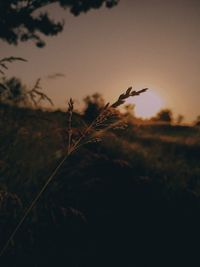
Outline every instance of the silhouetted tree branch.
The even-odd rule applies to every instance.
[[[8,104],[18,106],[27,106],[31,107],[33,104],[35,107],[39,107],[39,105],[42,101],[46,101],[53,105],[51,98],[49,98],[46,94],[42,92],[42,88],[40,84],[41,79],[39,77],[36,82],[32,89],[30,90],[22,83],[20,79],[13,77],[9,79],[7,79],[4,77],[0,79],[0,105],[1,103]]]
[[[0,38],[8,43],[17,45],[19,41],[24,41],[33,40],[38,47],[43,47],[45,44],[44,40],[41,39],[41,34],[48,36],[52,36],[56,35],[63,30],[64,25],[64,21],[59,21],[57,22],[50,18],[48,12],[39,10],[42,8],[48,7],[50,4],[55,3],[59,4],[61,8],[68,9],[72,14],[76,16],[91,9],[97,9],[104,5],[109,8],[113,7],[117,4],[119,0],[0,0]]]

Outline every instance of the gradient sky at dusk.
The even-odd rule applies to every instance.
[[[121,0],[115,8],[94,10],[76,17],[53,5],[48,9],[54,18],[65,18],[65,27],[63,32],[56,37],[45,38],[47,45],[42,49],[37,48],[30,42],[12,46],[0,40],[0,58],[7,56],[19,56],[28,59],[28,63],[13,63],[6,75],[19,77],[27,84],[31,86],[37,78],[41,77],[44,90],[54,101],[56,105],[64,108],[67,98],[72,97],[77,100],[77,104],[81,103],[83,96],[99,92],[109,101],[117,97],[123,90],[132,85],[136,90],[147,86],[163,99],[163,107],[171,108],[175,114],[183,114],[187,121],[195,119],[200,113],[200,13],[200,0]],[[63,74],[55,78],[55,73]]]

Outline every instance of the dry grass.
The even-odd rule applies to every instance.
[[[41,81],[41,80],[42,79],[38,78],[35,83],[32,89],[21,92],[22,96],[22,101],[25,106],[29,106],[33,104],[36,107],[38,107],[41,102],[41,101],[45,101],[49,102],[52,106],[54,105],[52,100],[46,94],[42,92]],[[19,57],[8,57],[0,60],[0,73],[3,77],[3,79],[1,80],[5,81],[5,71],[9,69],[8,68],[7,64],[10,63],[17,61],[27,62],[28,61],[24,59]],[[10,89],[6,84],[5,82],[0,82],[0,102],[1,102],[5,101],[4,96],[9,95]]]
[[[101,111],[99,115],[92,121],[90,125],[86,126],[76,139],[74,139],[72,131],[72,117],[74,109],[74,103],[71,98],[68,103],[67,121],[68,123],[67,128],[68,142],[66,150],[66,153],[63,158],[49,177],[45,183],[42,188],[33,200],[18,223],[14,230],[3,247],[0,253],[0,256],[2,256],[8,247],[18,231],[21,226],[40,198],[51,182],[55,177],[57,173],[72,153],[76,151],[82,146],[88,143],[93,142],[98,142],[102,140],[94,135],[100,130],[101,132],[111,128],[120,127],[118,123],[119,113],[115,110],[124,103],[127,98],[139,95],[147,90],[147,88],[137,91],[132,91],[132,87],[129,87],[125,93],[121,94],[117,100],[111,106],[108,102],[105,106]],[[34,102],[35,102],[35,98],[39,93],[40,99],[47,99],[51,104],[51,100],[38,90],[40,88],[38,79],[34,88],[29,92]]]
[[[5,70],[8,70],[8,66],[7,65],[8,63],[12,63],[16,61],[20,61],[27,62],[27,60],[23,58],[19,57],[14,57],[10,56],[12,57],[8,57],[1,59],[0,60],[0,73],[3,75],[5,75]]]
[[[32,89],[26,92],[26,96],[29,97],[29,98],[37,108],[38,106],[39,105],[41,101],[48,101],[52,106],[54,105],[52,100],[45,94],[41,91],[42,89],[41,85],[40,84],[41,79],[39,78],[38,78],[35,84]]]
[[[94,142],[98,142],[101,140],[99,132],[101,132],[101,136],[104,131],[112,128],[113,129],[119,128],[123,129],[125,127],[124,123],[120,119],[120,113],[115,109],[117,108],[123,104],[124,104],[127,99],[141,94],[148,90],[147,88],[137,91],[132,91],[132,87],[129,87],[126,91],[125,93],[121,94],[117,100],[113,104],[107,103],[96,118],[92,121],[90,125],[86,126],[80,133],[80,135],[77,139],[73,139],[71,128],[71,121],[73,110],[73,102],[71,98],[68,104],[68,126],[69,124],[68,131],[69,140],[68,145],[68,155],[75,151],[82,146],[88,143]]]

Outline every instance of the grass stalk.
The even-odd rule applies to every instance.
[[[125,101],[127,98],[139,95],[144,92],[147,91],[147,88],[137,91],[132,91],[132,87],[131,87],[126,90],[126,92],[120,95],[116,102],[114,102],[110,107],[109,103],[105,106],[96,118],[92,121],[90,125],[86,127],[82,135],[72,144],[72,122],[73,106],[74,102],[71,98],[68,104],[68,137],[67,152],[66,154],[46,181],[42,188],[33,200],[18,223],[0,252],[0,257],[3,256],[11,241],[13,239],[27,217],[37,203],[40,198],[50,183],[56,175],[61,167],[62,167],[64,163],[69,157],[69,156],[83,145],[86,143],[82,142],[86,137],[91,137],[90,131],[94,130],[95,132],[97,124],[98,125],[103,125],[104,120],[112,114],[112,110],[114,107],[114,109],[125,103]]]
[[[0,253],[0,257],[3,256],[3,255],[8,247],[11,241],[15,236],[17,232],[27,217],[38,201],[46,189],[57,173],[61,167],[63,165],[65,161],[69,156],[69,154],[67,154],[61,161],[57,166],[50,176],[49,177],[46,182],[43,186],[42,188],[33,200],[30,205],[26,210],[23,216],[18,223],[13,231],[9,237],[7,241],[3,247]]]

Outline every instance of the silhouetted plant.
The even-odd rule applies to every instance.
[[[177,124],[179,124],[179,125],[183,123],[184,119],[184,116],[180,114],[179,114],[176,120]]]
[[[158,113],[154,119],[156,121],[168,123],[172,123],[173,119],[172,115],[172,111],[168,109],[164,109],[162,110]]]
[[[42,89],[42,88],[40,84],[41,79],[39,78],[38,78],[33,88],[30,90],[26,92],[27,97],[29,97],[30,101],[32,101],[36,107],[37,106],[38,106],[41,101],[47,101],[52,105],[53,105],[53,101],[45,94],[41,91]]]
[[[27,102],[26,92],[26,88],[22,83],[20,79],[13,77],[9,79],[6,79],[5,76],[2,80],[1,85],[0,97],[0,101],[4,103],[17,105],[26,104]]]
[[[14,62],[15,61],[22,61],[26,62],[28,61],[20,57],[14,57],[10,56],[12,57],[8,57],[1,59],[0,60],[0,74],[4,75],[5,74],[5,70],[6,70],[8,69],[7,64],[10,63]]]
[[[12,63],[16,61],[21,61],[25,62],[28,61],[20,57],[16,57],[10,56],[12,57],[8,57],[1,59],[0,60],[0,73],[2,76],[0,80],[0,102],[16,103],[23,102],[25,99],[25,88],[22,84],[20,80],[14,77],[10,79],[7,79],[5,76],[5,71],[8,70],[8,63]]]
[[[86,121],[90,121],[90,122],[96,118],[96,117],[103,108],[105,106],[105,102],[103,98],[99,93],[96,93],[91,96],[87,96],[84,100],[86,106],[84,110],[84,117]]]
[[[72,124],[72,117],[74,108],[74,104],[72,99],[69,100],[68,105],[68,113],[67,111],[68,119],[68,124],[67,128],[68,138],[68,142],[66,145],[66,152],[63,158],[60,162],[47,180],[42,188],[31,203],[25,212],[23,216],[10,236],[1,251],[0,256],[2,256],[17,232],[23,223],[26,218],[42,195],[50,183],[55,177],[58,171],[63,166],[64,162],[68,159],[70,155],[76,151],[82,146],[89,143],[98,142],[102,139],[99,136],[99,132],[101,133],[106,130],[112,128],[119,127],[118,121],[118,117],[119,113],[115,109],[120,106],[130,97],[139,95],[147,90],[147,88],[137,91],[132,91],[132,86],[126,90],[126,93],[121,94],[117,100],[112,104],[107,103],[96,118],[79,133],[79,136],[74,137],[72,131],[71,122]]]
[[[132,117],[131,118],[135,117],[135,104],[128,104],[124,106],[124,111],[125,109],[124,115],[128,117]]]
[[[195,126],[200,126],[200,115],[198,116],[197,117],[194,123]]]
[[[34,107],[38,107],[41,102],[42,101],[46,101],[53,105],[52,101],[46,94],[42,92],[42,88],[40,84],[41,79],[39,77],[35,83],[32,89],[29,90],[26,86],[22,84],[21,80],[15,77],[8,79],[4,77],[3,77],[1,82],[0,85],[0,102],[12,105],[21,106],[26,106],[31,107],[33,103]]]

